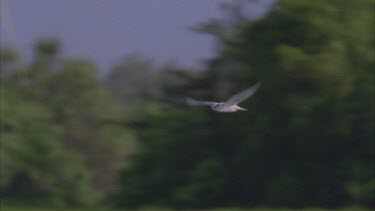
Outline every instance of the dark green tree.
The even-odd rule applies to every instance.
[[[150,127],[139,134],[142,149],[128,170],[124,171],[122,179],[123,190],[115,197],[120,205],[137,206],[147,204],[182,207],[249,206],[265,205],[291,207],[321,206],[336,207],[354,204],[373,207],[374,187],[374,100],[374,16],[374,1],[315,1],[285,0],[279,2],[265,18],[244,22],[235,26],[235,31],[231,36],[221,40],[222,49],[218,57],[208,63],[208,70],[198,76],[192,73],[173,73],[181,82],[177,84],[167,83],[165,93],[176,96],[192,96],[224,100],[226,96],[261,80],[262,86],[253,98],[243,103],[249,112],[229,114],[214,113],[205,108],[180,107],[169,104],[161,105],[167,108],[149,117]]]
[[[105,81],[106,86],[110,89],[113,95],[121,102],[125,105],[127,110],[132,110],[136,105],[140,104],[145,101],[150,101],[153,99],[157,98],[160,93],[159,87],[158,69],[151,60],[144,58],[137,54],[131,54],[126,56],[120,64],[117,64],[109,74]]]
[[[108,123],[122,118],[123,112],[121,106],[114,101],[108,92],[97,78],[95,67],[88,61],[69,59],[65,59],[59,54],[60,45],[57,40],[41,40],[36,46],[35,56],[31,64],[12,64],[8,57],[3,57],[1,62],[2,70],[6,71],[6,77],[2,77],[1,85],[1,196],[7,199],[16,201],[25,200],[30,202],[60,205],[87,205],[101,202],[115,187],[118,176],[118,171],[126,165],[127,158],[134,150],[134,139],[131,133],[122,126]]]

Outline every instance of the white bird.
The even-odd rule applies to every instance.
[[[191,98],[190,97],[186,98],[186,102],[188,105],[195,106],[203,105],[207,106],[211,106],[212,109],[218,112],[231,112],[240,111],[244,111],[248,110],[237,105],[246,99],[253,95],[260,86],[260,82],[259,82],[254,85],[232,96],[225,102],[218,102],[202,101]]]

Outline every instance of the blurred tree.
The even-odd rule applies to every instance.
[[[59,41],[55,38],[44,38],[38,41],[36,45],[36,54],[37,58],[43,58],[50,59],[57,56],[61,51],[61,45]]]
[[[14,68],[7,66],[9,75],[1,80],[1,126],[2,140],[1,154],[2,158],[1,167],[1,196],[11,200],[29,200],[53,204],[83,205],[101,201],[113,189],[118,177],[118,170],[126,165],[127,157],[134,153],[135,145],[131,133],[121,126],[108,124],[108,120],[122,119],[122,108],[114,101],[96,78],[95,68],[90,62],[79,60],[65,60],[58,57],[60,46],[56,40],[42,40],[36,47],[36,56],[30,65]],[[4,61],[2,57],[2,67]]]
[[[157,99],[160,92],[159,87],[158,73],[158,69],[150,60],[143,58],[137,54],[131,54],[124,58],[123,62],[119,64],[111,71],[106,80],[106,85],[111,91],[113,95],[119,100],[124,103],[127,109],[131,110],[135,105],[139,104],[143,101],[148,100]]]
[[[0,49],[1,52],[0,57],[0,77],[1,79],[0,84],[4,79],[9,80],[9,77],[14,74],[11,74],[12,70],[19,68],[20,64],[20,55],[10,47],[3,47],[1,48]]]
[[[315,206],[336,207],[355,203],[365,206],[375,206],[371,200],[375,194],[374,183],[374,100],[374,44],[374,1],[315,1],[285,0],[279,2],[265,18],[253,21],[246,21],[236,25],[234,33],[226,39],[220,39],[223,48],[217,58],[208,63],[208,70],[200,74],[171,71],[167,75],[174,80],[164,84],[166,96],[202,95],[218,99],[261,80],[263,85],[252,99],[243,103],[244,107],[249,108],[248,112],[229,114],[217,114],[201,108],[182,108],[166,105],[167,109],[149,117],[150,127],[139,134],[142,150],[130,167],[124,171],[122,179],[123,189],[114,198],[119,205],[136,206],[147,204],[182,207],[240,206],[256,206],[263,205],[297,207]]]
[[[373,14],[370,8],[374,7],[374,1],[358,2],[347,1],[335,2],[318,1],[314,2],[282,1],[268,17],[240,28],[238,42],[229,43],[228,54],[243,62],[243,68],[232,76],[240,83],[246,83],[247,78],[261,78],[264,82],[256,107],[264,111],[255,121],[255,125],[264,125],[259,128],[255,127],[249,128],[249,136],[247,140],[252,141],[254,133],[266,140],[262,143],[266,157],[264,161],[274,166],[265,176],[272,175],[269,179],[270,183],[266,184],[265,193],[261,190],[257,195],[265,194],[264,198],[269,200],[276,205],[288,205],[293,204],[297,206],[310,205],[337,206],[354,199],[353,194],[347,191],[347,184],[359,180],[358,175],[366,178],[366,184],[372,184],[374,150],[373,142],[374,138],[374,116],[373,112],[374,80],[371,76],[374,66],[374,39]],[[364,195],[375,195],[374,189],[366,189]],[[361,203],[372,204],[365,196]],[[293,187],[289,197],[284,191]],[[351,33],[361,24],[355,36]],[[326,173],[316,173],[320,171],[326,171]],[[300,203],[295,202],[298,197]],[[359,169],[372,169],[364,171]]]
[[[42,199],[49,201],[54,204],[63,204],[68,203],[74,205],[89,203],[90,198],[89,177],[88,170],[83,164],[82,159],[79,155],[64,149],[59,140],[62,134],[61,126],[51,123],[53,115],[47,107],[35,100],[26,97],[19,93],[10,91],[4,85],[1,89],[1,134],[1,194],[3,198],[22,200],[30,203]]]

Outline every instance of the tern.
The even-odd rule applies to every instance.
[[[259,82],[254,85],[232,96],[225,102],[218,102],[204,101],[198,100],[188,97],[186,99],[186,103],[191,106],[197,106],[202,105],[207,106],[211,106],[212,110],[219,112],[233,112],[240,111],[244,111],[248,110],[237,105],[240,103],[253,95],[260,86],[260,82]]]

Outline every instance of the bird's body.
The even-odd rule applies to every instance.
[[[246,111],[247,109],[239,107],[240,106],[234,105],[233,106],[225,107],[213,108],[213,110],[220,112],[229,112],[242,111]]]
[[[187,98],[186,101],[188,105],[195,106],[202,105],[211,106],[212,109],[218,112],[231,112],[242,111],[246,111],[247,109],[238,106],[237,104],[238,104],[253,95],[260,85],[260,81],[258,83],[249,88],[242,91],[231,97],[225,102],[216,102],[204,101],[196,100],[191,98]]]

